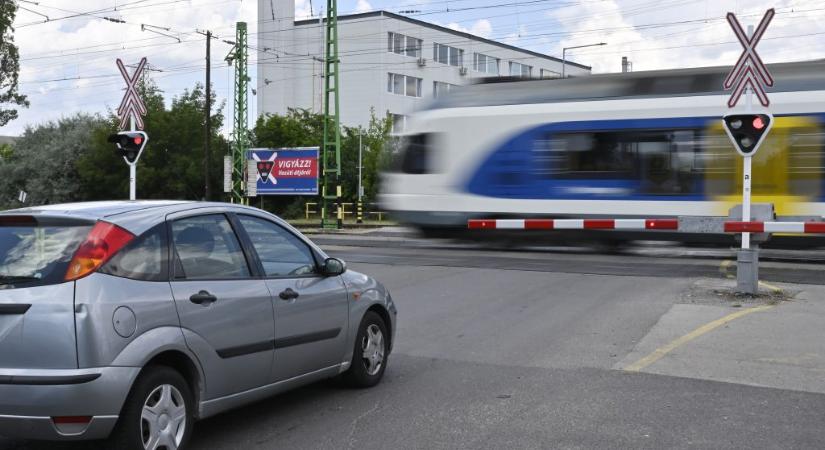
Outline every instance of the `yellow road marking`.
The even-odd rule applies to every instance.
[[[776,286],[762,281],[758,281],[758,284],[770,290],[775,294],[777,294],[782,293],[782,289]]]
[[[773,308],[775,305],[765,305],[741,310],[718,319],[704,325],[677,339],[664,346],[657,349],[653,352],[630,365],[625,367],[623,370],[633,372],[637,372],[651,365],[675,349],[691,341],[732,321],[752,313],[763,311]]]
[[[733,275],[729,273],[729,270],[730,266],[734,264],[734,260],[724,260],[720,263],[720,267],[719,270],[720,274],[727,278],[734,278],[734,276]]]

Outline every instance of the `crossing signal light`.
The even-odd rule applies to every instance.
[[[116,143],[116,153],[126,159],[128,163],[133,164],[138,160],[148,140],[148,135],[142,131],[125,131],[110,135],[107,142]]]
[[[758,149],[764,140],[772,126],[773,122],[773,116],[769,114],[730,114],[723,117],[723,125],[731,141],[734,145],[738,153],[744,156],[752,156]]]

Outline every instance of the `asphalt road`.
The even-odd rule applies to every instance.
[[[825,448],[825,393],[803,381],[792,389],[782,388],[783,370],[794,370],[792,365],[775,365],[776,381],[752,382],[733,371],[749,353],[725,354],[725,360],[713,360],[724,379],[706,372],[697,353],[681,359],[679,351],[663,367],[679,376],[621,370],[623,359],[659,346],[663,316],[673,325],[703,319],[704,310],[723,315],[740,305],[698,281],[725,280],[724,258],[661,254],[606,255],[590,252],[532,252],[445,248],[438,245],[388,245],[319,240],[331,254],[347,259],[352,269],[371,274],[389,286],[400,312],[397,343],[382,384],[370,390],[350,390],[327,381],[199,422],[192,444],[197,449],[357,449],[660,448]],[[823,283],[821,265],[772,262],[762,272],[777,281],[810,284],[785,286],[790,292],[810,291]],[[62,445],[0,440],[0,449],[105,448],[98,445]],[[748,331],[731,323],[723,328],[749,342]],[[796,307],[817,306],[821,290],[807,300],[795,300]],[[803,337],[809,344],[804,351],[820,356],[815,340]],[[677,315],[686,307],[691,317]],[[733,300],[747,306],[747,299]]]

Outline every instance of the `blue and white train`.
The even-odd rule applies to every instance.
[[[493,79],[457,90],[409,118],[392,170],[383,175],[380,204],[403,222],[427,230],[464,228],[470,218],[587,217],[643,218],[686,216],[724,216],[741,198],[742,163],[722,129],[721,116],[726,113],[729,94],[720,88],[729,68],[702,68],[696,69],[597,75],[559,80],[531,80]],[[773,202],[778,215],[821,220],[825,215],[825,61],[771,65],[776,85],[768,90],[775,126],[753,160],[753,202]],[[763,110],[757,101],[754,112]],[[744,109],[745,98],[737,110]]]

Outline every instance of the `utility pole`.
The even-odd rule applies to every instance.
[[[247,22],[236,22],[236,38],[233,49],[227,54],[226,61],[235,66],[234,89],[234,104],[235,114],[233,122],[233,141],[230,153],[225,160],[225,167],[229,173],[224,174],[229,180],[228,192],[233,203],[245,204],[249,202],[244,197],[245,186],[246,154],[248,147],[248,137],[247,133],[248,119],[248,84],[249,80],[247,63],[248,63]]]
[[[204,200],[209,200],[211,196],[209,168],[211,132],[211,43],[212,36],[211,31],[206,30],[206,48],[205,103],[205,127],[204,150]]]
[[[340,183],[341,167],[341,154],[339,108],[339,70],[337,20],[337,0],[327,0],[326,33],[324,41],[325,48],[324,71],[324,131],[322,153],[322,172],[323,180],[322,191],[321,224],[322,228],[343,228],[342,190]],[[332,200],[336,206],[336,221],[327,220],[328,207],[332,204]],[[334,189],[335,193],[329,193]]]

